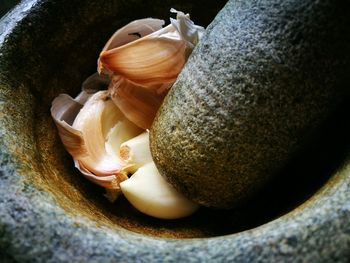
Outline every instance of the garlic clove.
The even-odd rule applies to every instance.
[[[117,121],[122,115],[118,110],[111,100],[108,100],[106,91],[101,91],[94,94],[86,103],[74,120],[72,127],[83,134],[86,149],[89,154],[85,157],[78,159],[80,163],[83,163],[85,168],[95,174],[100,175],[106,175],[118,173],[124,165],[124,163],[113,156],[107,154],[105,148],[105,135],[108,127],[103,127],[103,125],[107,126]],[[102,117],[106,115],[106,119]],[[111,113],[111,114],[104,113],[106,112]]]
[[[152,33],[161,29],[165,23],[164,20],[149,18],[144,18],[146,19],[141,19],[133,21],[116,31],[112,36],[107,42],[103,49],[103,51],[118,47],[148,35]]]
[[[155,116],[159,108],[162,103],[167,91],[168,86],[162,85],[161,89],[166,91],[161,93],[155,90],[148,89],[137,85],[127,80],[120,76],[114,76],[111,83],[109,87],[109,93],[113,101],[126,117],[138,126],[144,129],[149,129],[153,122]]]
[[[122,141],[117,141],[111,137],[115,136],[111,130],[119,125],[128,130],[123,132],[123,139],[127,140],[139,134],[143,131],[128,120],[108,97],[108,91],[101,91],[92,95],[83,91],[75,100],[64,94],[57,97],[52,103],[51,113],[58,128],[59,134],[64,145],[75,161],[75,165],[86,178],[95,183],[107,189],[107,194],[111,200],[117,196],[117,192],[120,192],[119,182],[128,178],[124,170],[128,166],[118,155],[119,148]],[[112,150],[114,146],[115,154],[111,154],[106,147],[106,143]],[[112,142],[117,144],[111,146]]]
[[[159,173],[154,163],[151,162],[138,169],[137,172],[132,175],[131,178],[120,183],[121,189],[124,195],[131,204],[142,213],[158,218],[165,219],[175,219],[188,216],[196,211],[199,207],[198,205],[187,199],[183,195],[179,193],[169,184],[165,180]]]
[[[141,167],[148,163],[153,161],[150,150],[149,139],[149,133],[150,132],[146,131],[141,134],[121,144],[119,153],[122,160],[131,166],[130,172],[133,173],[137,171]]]
[[[145,86],[152,86],[167,83],[173,83],[176,79],[186,61],[185,50],[186,52],[186,42],[182,40],[177,32],[171,25],[161,30],[164,31],[162,36],[158,31],[147,36],[134,41],[120,47],[105,51],[102,51],[100,55],[100,62],[103,68],[105,68],[109,71],[122,76],[138,85]]]
[[[164,20],[149,18],[144,19],[136,20],[117,30],[107,42],[104,47],[102,51],[110,50],[111,49],[124,45],[137,39],[148,35],[152,33],[161,29],[164,24]],[[99,58],[98,63],[98,73],[108,73],[108,71],[104,69],[103,65],[101,64]]]
[[[122,143],[131,139],[139,135],[143,130],[138,127],[130,121],[128,119],[124,118],[123,120],[118,122],[108,133],[106,137],[105,147],[108,154],[117,156],[119,159],[119,149]]]
[[[107,43],[102,51],[98,60],[98,71],[109,74],[112,80],[109,88],[110,96],[126,117],[138,126],[144,129],[149,129],[153,122],[155,116],[166,94],[176,79],[193,48],[198,42],[204,31],[203,27],[195,25],[190,19],[188,15],[171,8],[171,12],[177,13],[177,19],[171,19],[171,24],[163,28],[164,21],[158,20],[146,19],[148,24],[143,25],[141,20],[134,21],[116,32]]]
[[[81,131],[85,140],[85,146],[89,155],[79,159],[79,162],[83,164],[86,169],[95,174],[103,176],[113,174],[118,174],[125,165],[126,165],[117,155],[121,142],[114,139],[113,141],[119,143],[114,145],[113,144],[115,154],[111,154],[110,147],[106,150],[106,140],[108,145],[111,145],[111,135],[110,131],[116,128],[118,124],[130,131],[131,132],[124,132],[124,139],[127,140],[142,132],[142,130],[126,119],[122,113],[112,101],[107,97],[107,91],[101,91],[94,94],[86,103],[74,120],[72,127],[77,130]]]

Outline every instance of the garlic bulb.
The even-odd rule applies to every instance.
[[[123,127],[122,131],[123,133],[122,139],[126,141],[142,132],[143,131],[128,120],[108,97],[107,91],[100,91],[92,95],[90,95],[84,92],[74,100],[67,95],[62,94],[53,101],[51,111],[52,116],[58,128],[61,139],[67,150],[73,157],[76,166],[85,177],[98,185],[102,186],[108,190],[107,194],[112,199],[116,198],[118,192],[120,192],[119,183],[128,178],[124,170],[127,166],[125,162],[118,156],[119,147],[122,142],[120,139],[121,133],[109,132],[119,126]],[[111,146],[108,142],[112,141],[114,137],[118,137],[118,144]],[[83,106],[81,102],[85,103]]]
[[[154,163],[152,162],[143,166],[127,180],[120,183],[121,190],[129,202],[138,210],[145,214],[162,219],[175,219],[185,217],[195,212],[199,207],[198,205],[186,199],[183,195],[179,193],[169,184],[165,180],[159,173]]]
[[[171,8],[171,12],[177,13],[177,19],[171,19],[171,24],[163,28],[164,20],[150,18],[133,21],[114,33],[104,47],[98,60],[98,72],[89,77],[82,85],[82,92],[74,99],[65,94],[59,95],[52,103],[51,114],[58,129],[59,135],[67,151],[72,155],[76,168],[89,180],[105,188],[107,192],[106,196],[113,202],[123,192],[128,200],[138,209],[144,213],[155,217],[171,219],[187,216],[198,209],[198,205],[194,204],[179,193],[160,176],[153,162],[149,147],[149,133],[143,130],[150,128],[155,116],[169,89],[173,84],[192,50],[199,40],[204,31],[202,27],[195,25],[186,14]],[[127,173],[135,173],[129,180]]]
[[[196,25],[190,20],[189,16],[172,8],[171,11],[177,13],[177,19],[171,19],[171,24],[163,28],[164,21],[160,20],[150,19],[137,20],[130,23],[115,33],[107,43],[103,49],[98,60],[98,71],[109,74],[112,80],[109,89],[110,94],[112,99],[129,119],[141,128],[146,129],[150,128],[156,113],[168,90],[175,81],[193,48],[198,42],[204,31],[204,28]],[[139,103],[142,101],[141,107],[135,107],[135,102]]]

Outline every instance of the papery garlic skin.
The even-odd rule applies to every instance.
[[[137,85],[120,76],[114,76],[110,84],[109,89],[109,93],[112,100],[117,106],[125,115],[128,119],[138,126],[143,129],[149,129],[154,119],[158,109],[162,103],[166,93],[164,90],[167,90],[169,86],[165,84],[166,85],[161,85],[155,90],[150,89],[143,87]]]
[[[144,165],[153,161],[150,150],[149,137],[149,133],[150,132],[146,131],[141,134],[121,144],[119,152],[121,159],[130,165],[129,171],[132,173],[136,172],[140,167],[144,166]]]
[[[171,24],[163,28],[164,21],[151,18],[136,20],[115,32],[105,45],[98,60],[98,71],[100,75],[94,74],[83,83],[83,91],[74,99],[65,94],[59,95],[52,103],[51,113],[57,127],[64,146],[74,159],[75,167],[89,180],[105,188],[109,199],[113,202],[121,192],[121,183],[124,182],[125,195],[136,208],[147,214],[161,218],[179,218],[193,213],[198,207],[173,189],[159,174],[152,160],[149,148],[148,132],[141,134],[143,130],[149,129],[160,106],[169,89],[176,79],[193,48],[198,42],[205,29],[196,25],[190,20],[189,15],[173,9],[171,11],[177,13],[177,19],[171,19]],[[127,173],[136,172],[128,181]],[[144,188],[137,193],[140,183],[144,184]],[[120,153],[118,149],[122,145]]]
[[[65,147],[72,156],[74,160],[75,166],[87,179],[103,187],[107,190],[107,196],[113,202],[120,193],[119,183],[128,178],[124,170],[128,165],[118,156],[119,148],[121,143],[140,134],[142,130],[127,119],[109,98],[107,91],[100,91],[94,94],[90,94],[84,91],[76,99],[64,94],[59,95],[52,103],[51,114],[58,128],[59,134]]]
[[[199,207],[198,205],[187,199],[183,195],[178,192],[169,184],[165,180],[159,173],[154,163],[151,162],[138,169],[137,172],[132,175],[131,178],[120,183],[121,190],[129,202],[137,209],[143,213],[153,217],[164,219],[176,219],[188,216],[195,212]]]
[[[141,19],[133,21],[121,28],[116,31],[110,38],[105,45],[101,52],[109,50],[126,44],[133,41],[150,34],[161,29],[165,22],[164,20],[149,18]],[[114,74],[110,71],[108,69],[104,68],[99,58],[98,60],[98,67],[97,71],[101,74]]]
[[[130,23],[118,31],[112,36],[103,49],[98,60],[98,71],[109,75],[112,81],[109,87],[109,91],[112,99],[118,106],[127,118],[143,129],[149,129],[153,122],[155,116],[166,94],[176,79],[182,69],[194,47],[198,42],[203,34],[204,28],[193,23],[188,15],[171,8],[171,12],[177,13],[177,19],[171,19],[171,24],[163,28],[160,28],[165,21],[150,19],[138,20]],[[136,100],[139,105],[135,107]]]
[[[84,157],[77,158],[79,162],[88,170],[94,174],[103,176],[117,173],[123,168],[124,164],[121,160],[112,155],[107,154],[105,147],[105,140],[108,130],[114,126],[123,116],[121,113],[111,100],[108,100],[106,91],[102,91],[94,94],[87,102],[77,115],[73,123],[72,127],[82,133],[83,135],[85,145],[88,155]]]
[[[176,19],[170,18],[171,23],[176,29],[179,33],[182,39],[186,40],[188,45],[193,49],[195,45],[199,42],[203,35],[205,31],[206,30],[202,27],[194,24],[194,23],[190,18],[190,14],[184,14],[184,13],[173,8],[172,9],[171,7],[170,12],[178,14]]]
[[[100,61],[104,68],[116,75],[122,76],[128,80],[138,85],[151,88],[155,85],[158,85],[164,83],[173,83],[176,79],[186,61],[186,41],[182,40],[179,34],[172,25],[171,25],[149,35],[114,49],[103,51],[100,55]]]

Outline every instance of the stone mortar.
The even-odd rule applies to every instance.
[[[95,70],[98,53],[109,35],[117,28],[134,19],[150,16],[157,17],[166,17],[171,6],[191,13],[194,20],[207,25],[224,3],[211,1],[156,1],[53,1],[26,0],[0,21],[0,236],[0,261],[5,262],[201,262],[282,262],[348,262],[350,254],[350,164],[348,130],[335,142],[342,145],[341,151],[333,152],[337,159],[333,169],[329,169],[321,186],[306,194],[289,208],[279,210],[259,223],[226,232],[208,222],[202,224],[203,218],[211,219],[212,211],[204,211],[190,219],[178,222],[165,222],[151,219],[138,214],[123,199],[114,205],[108,204],[102,196],[103,191],[83,179],[72,167],[72,161],[61,145],[49,112],[52,99],[60,93],[65,92],[75,95],[84,79]],[[233,211],[228,218],[236,225],[251,215],[260,216],[254,212],[242,217]],[[333,126],[341,130],[347,129],[345,124]],[[313,179],[318,177],[317,170],[311,169],[310,173],[316,173]],[[291,193],[301,190],[295,187]]]

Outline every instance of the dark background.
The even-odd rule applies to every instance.
[[[19,0],[0,0],[0,18],[4,15],[13,7],[18,3],[21,1]]]

